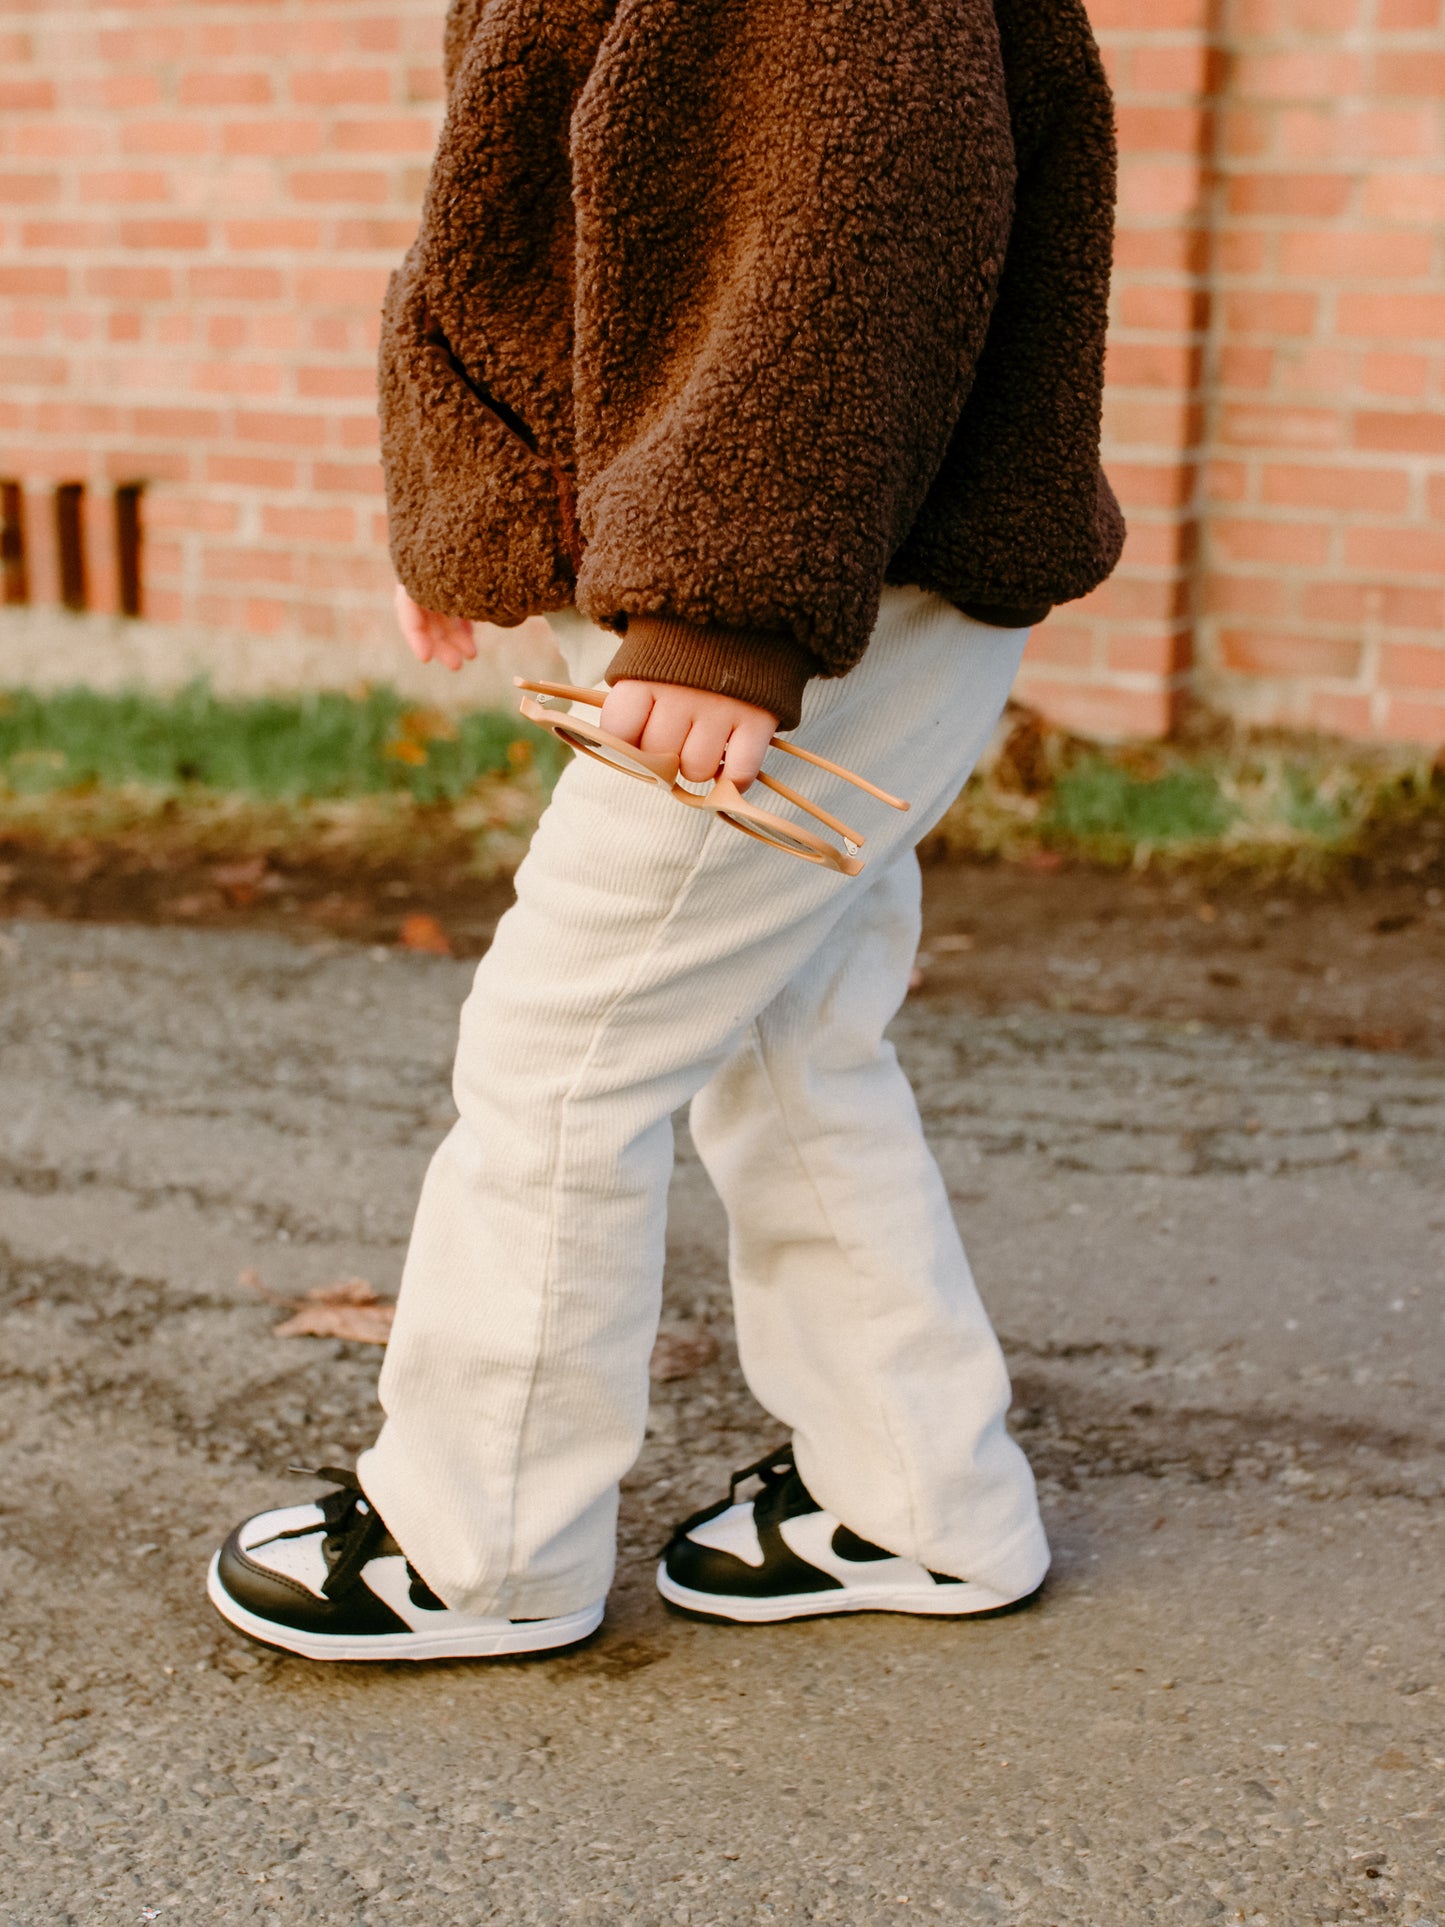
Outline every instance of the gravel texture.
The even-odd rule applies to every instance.
[[[718,1362],[656,1390],[650,1439],[625,1493],[621,1574],[604,1631],[584,1650],[551,1662],[331,1669],[264,1655],[220,1626],[201,1592],[208,1552],[237,1516],[292,1492],[282,1469],[353,1452],[374,1430],[375,1349],[271,1335],[278,1314],[237,1280],[249,1266],[282,1295],[357,1274],[392,1292],[422,1167],[451,1117],[446,1071],[468,965],[262,937],[14,923],[0,927],[0,1369],[4,1376],[0,1502],[0,1922],[6,1927],[275,1924],[838,1923],[1328,1927],[1361,1920],[1444,1927],[1440,1369],[1445,1361],[1445,1065],[1101,1016],[970,1017],[936,994],[904,1011],[896,1030],[1016,1377],[1016,1426],[1039,1470],[1057,1566],[1039,1609],[970,1627],[874,1617],[770,1629],[721,1629],[668,1616],[651,1588],[653,1553],[668,1524],[779,1435],[742,1386],[729,1336],[721,1215],[683,1135],[676,1182],[668,1316],[714,1328]]]

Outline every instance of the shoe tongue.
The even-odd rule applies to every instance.
[[[360,1582],[365,1567],[375,1558],[401,1552],[381,1519],[364,1501],[360,1501],[347,1517],[332,1524],[323,1541],[323,1555],[329,1572],[322,1588],[323,1596],[334,1601],[340,1599]]]
[[[355,1511],[339,1531],[334,1524],[326,1533],[323,1540],[323,1556],[329,1573],[334,1572],[344,1559],[355,1551],[353,1543],[355,1535],[374,1519],[379,1528],[365,1552],[365,1564],[374,1559],[391,1556],[403,1556],[401,1547],[371,1508],[367,1506],[358,1515]]]
[[[821,1508],[808,1492],[795,1466],[778,1483],[767,1485],[754,1502],[754,1517],[757,1524],[779,1524],[788,1519],[818,1512]]]

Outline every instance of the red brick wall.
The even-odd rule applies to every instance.
[[[85,480],[93,525],[91,607],[112,606],[108,488],[115,480],[145,479],[145,614],[204,627],[223,649],[228,632],[356,643],[390,623],[373,408],[376,314],[387,274],[410,240],[439,116],[439,0],[161,0],[35,0],[10,7],[0,32],[0,195],[4,195],[0,472],[29,484],[27,532],[34,597],[56,596],[47,490],[58,480]]]
[[[1085,732],[1155,735],[1170,729],[1192,668],[1204,423],[1204,347],[1209,307],[1209,161],[1215,118],[1211,95],[1220,68],[1207,26],[1209,0],[1092,0],[1090,11],[1115,91],[1120,147],[1119,203],[1105,423],[1106,464],[1130,525],[1124,561],[1096,594],[1056,612],[1031,641],[1022,690],[1041,707]]]
[[[1117,92],[1121,154],[1120,214],[1106,426],[1106,460],[1131,519],[1125,562],[1108,585],[1043,626],[1032,643],[1024,687],[1049,710],[1086,729],[1165,730],[1187,691],[1246,719],[1440,744],[1445,738],[1445,48],[1440,0],[1093,0],[1091,11]]]
[[[1132,522],[1125,562],[1109,585],[1041,626],[1028,654],[1024,691],[1067,722],[1104,734],[1162,732],[1190,691],[1246,717],[1433,742],[1445,740],[1445,42],[1438,0],[1091,0],[1120,105],[1121,198],[1105,455]],[[347,657],[389,635],[388,582],[375,469],[372,376],[376,308],[385,276],[409,239],[438,115],[439,0],[13,0],[0,30],[0,476],[25,481],[32,599],[58,598],[50,491],[58,481],[87,483],[91,608],[115,606],[110,487],[145,480],[145,614],[211,637],[219,658],[249,638]]]
[[[1204,554],[1207,585],[1198,637],[1205,692],[1243,713],[1367,735],[1445,742],[1445,125],[1445,44],[1438,0],[1229,0],[1222,48],[1227,86],[1216,190],[1216,319],[1210,342],[1210,445]]]

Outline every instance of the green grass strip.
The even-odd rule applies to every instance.
[[[1172,769],[1145,779],[1102,758],[1089,756],[1060,774],[1039,826],[1046,839],[1082,844],[1097,838],[1116,838],[1132,846],[1143,844],[1155,847],[1215,840],[1224,834],[1240,815],[1239,806],[1225,796],[1217,771],[1206,767]]]
[[[334,692],[255,698],[223,698],[199,681],[170,696],[135,690],[114,694],[79,687],[50,692],[15,690],[0,694],[0,784],[14,795],[139,785],[174,793],[195,787],[277,801],[325,800],[400,791],[423,803],[460,800],[481,780],[533,767],[549,788],[565,756],[552,738],[515,716],[495,711],[448,713],[422,708],[385,686],[357,695]]]
[[[245,808],[283,814],[296,837],[328,812],[361,812],[375,835],[419,806],[447,806],[501,850],[520,852],[568,753],[514,713],[486,710],[449,713],[417,705],[390,687],[251,698],[222,697],[199,681],[175,693],[15,690],[0,694],[0,817],[14,830],[86,833],[167,811],[199,825]],[[1215,863],[1287,874],[1312,875],[1381,841],[1418,843],[1421,863],[1434,864],[1434,837],[1445,841],[1445,762],[1432,765],[1426,753],[1267,733],[1225,732],[1197,741],[1106,748],[1073,739],[1026,714],[1008,721],[981,766],[926,844],[928,855],[1020,858],[1037,852],[1111,866]]]

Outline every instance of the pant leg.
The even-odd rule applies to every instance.
[[[568,766],[517,878],[517,902],[503,919],[463,1012],[454,1086],[460,1119],[434,1158],[423,1189],[380,1389],[387,1423],[358,1468],[366,1490],[419,1570],[449,1605],[530,1617],[568,1611],[600,1598],[611,1580],[617,1484],[641,1448],[647,1401],[647,1363],[659,1306],[672,1115],[728,1059],[748,1027],[810,960],[867,884],[783,855],[584,758]],[[1016,670],[1024,636],[984,629],[925,591],[889,589],[867,657],[847,679],[811,685],[797,739],[916,802],[906,818],[812,770],[788,778],[859,825],[878,874],[944,810],[988,738]]]
[[[1029,1466],[1004,1427],[1010,1392],[1004,1361],[973,1280],[940,1173],[925,1141],[915,1100],[884,1031],[905,996],[920,924],[921,882],[916,855],[907,849],[858,895],[813,956],[749,1027],[737,1051],[694,1099],[690,1119],[699,1154],[729,1213],[731,1270],[742,1367],[758,1400],[792,1431],[799,1471],[815,1498],[861,1536],[928,1567],[1016,1595],[1041,1581],[1049,1561]]]

